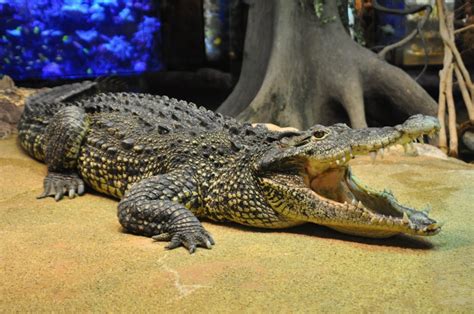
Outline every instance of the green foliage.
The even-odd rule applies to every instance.
[[[323,8],[325,1],[326,0],[314,0],[314,8],[316,16],[320,19],[322,18],[323,12]]]
[[[325,0],[314,0],[313,4],[315,13],[317,17],[321,22],[322,24],[326,24],[335,20],[336,18],[335,16],[327,17],[324,16],[324,10]]]

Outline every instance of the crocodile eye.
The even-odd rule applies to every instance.
[[[313,132],[313,136],[317,139],[321,139],[325,138],[328,134],[329,133],[323,130],[317,130]]]

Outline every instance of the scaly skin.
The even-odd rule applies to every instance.
[[[414,139],[425,134],[433,134],[439,127],[437,121],[432,117],[414,116],[399,126],[353,130],[342,124],[326,127],[317,125],[306,131],[278,133],[238,122],[190,104],[165,97],[121,93],[117,94],[101,94],[71,103],[58,102],[42,104],[40,97],[27,105],[19,125],[20,142],[29,154],[48,164],[48,175],[45,180],[45,191],[40,197],[53,196],[59,201],[66,193],[71,197],[84,193],[84,184],[98,191],[120,199],[118,214],[120,223],[129,232],[153,237],[154,239],[170,241],[168,249],[183,245],[192,253],[199,246],[211,248],[215,241],[199,222],[198,217],[206,217],[216,221],[231,221],[246,225],[268,228],[282,228],[309,222],[325,225],[345,233],[374,237],[385,237],[400,233],[420,235],[432,235],[440,231],[440,226],[425,213],[399,204],[391,193],[371,190],[353,176],[347,163],[355,155],[372,153],[390,145],[410,143]]]

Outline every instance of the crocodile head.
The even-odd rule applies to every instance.
[[[317,125],[306,131],[283,135],[278,144],[261,158],[258,168],[268,203],[281,215],[293,220],[312,222],[323,225],[348,234],[370,237],[387,237],[401,233],[426,236],[438,233],[442,227],[425,212],[400,204],[390,191],[378,191],[363,184],[352,172],[348,163],[354,156],[370,154],[375,157],[377,153],[395,144],[408,145],[418,138],[435,134],[439,129],[439,123],[434,117],[416,115],[411,117],[404,123],[395,127],[352,129],[342,123],[327,127]]]

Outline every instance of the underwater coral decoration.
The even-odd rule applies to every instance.
[[[0,0],[0,62],[0,74],[6,74],[17,80],[37,78],[79,78],[115,74],[133,74],[138,72],[157,71],[163,67],[160,57],[160,38],[161,22],[156,14],[157,0],[41,0]]]

